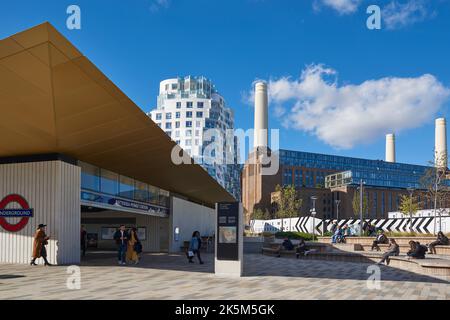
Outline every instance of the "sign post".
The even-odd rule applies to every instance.
[[[216,204],[216,213],[217,217],[216,222],[215,253],[215,275],[224,276],[238,277],[242,276],[243,268],[243,214],[242,205],[238,202],[221,202]]]

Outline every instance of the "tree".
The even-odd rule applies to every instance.
[[[420,208],[420,206],[418,202],[417,197],[413,196],[406,195],[402,195],[400,201],[399,209],[402,214],[406,216],[409,216],[410,222],[410,231],[413,232],[412,225],[412,218],[417,212]]]
[[[360,215],[360,192],[359,190],[355,190],[355,191],[352,202],[353,212],[355,217],[359,217]],[[368,212],[369,208],[369,203],[368,198],[366,193],[364,193],[363,198],[363,214]]]
[[[278,205],[277,206],[276,218],[281,218],[282,222],[282,230],[284,230],[284,218],[291,218],[299,216],[300,209],[302,205],[302,199],[298,198],[298,195],[294,185],[290,185],[283,187],[277,185],[275,190],[277,194],[274,198],[274,202]]]
[[[271,219],[269,211],[266,209],[264,212],[262,209],[258,208],[259,209],[254,210],[252,214],[252,220],[267,220]]]
[[[430,168],[427,169],[422,177],[421,176],[420,182],[421,188],[425,190],[425,196],[428,201],[433,204],[433,208],[435,211],[435,215],[434,234],[436,234],[436,225],[437,215],[441,216],[444,212],[450,199],[450,188],[448,185],[448,181],[446,178],[447,173],[445,168],[437,168],[434,161],[430,161]],[[439,225],[439,230],[441,230],[441,225]]]

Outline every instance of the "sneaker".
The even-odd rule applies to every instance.
[[[117,262],[119,263],[117,264],[122,265],[122,262],[120,261]]]

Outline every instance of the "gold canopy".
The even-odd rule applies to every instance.
[[[211,206],[217,202],[235,200],[232,196],[223,188],[199,165],[174,165],[171,160],[171,151],[175,143],[134,103],[61,34],[50,23],[45,23],[9,37],[0,41],[0,157],[55,153],[61,153],[77,159],[136,179],[187,197],[191,200]]]

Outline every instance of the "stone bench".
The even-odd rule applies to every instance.
[[[441,255],[445,255],[450,256],[450,246],[448,245],[437,245],[439,246],[435,246],[436,252],[436,254]],[[402,244],[398,246],[400,247],[400,253],[404,253],[405,254],[410,250],[410,246],[406,244]],[[371,244],[365,244],[363,245],[359,245],[360,248],[364,251],[370,251],[372,246]],[[378,246],[380,247],[381,251],[387,251],[387,250],[389,246],[388,244],[379,244]],[[429,254],[429,252],[426,253]],[[357,250],[359,249],[354,249]]]

